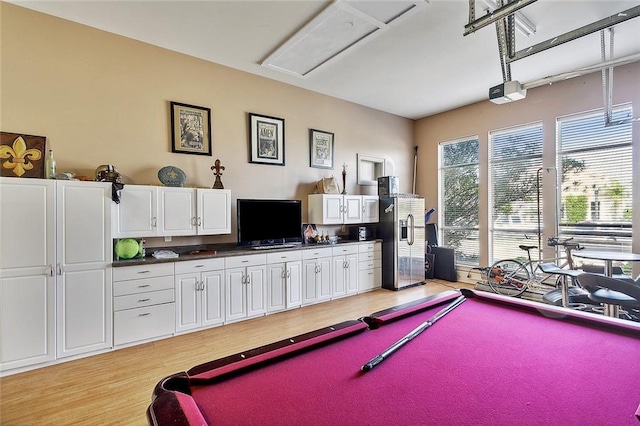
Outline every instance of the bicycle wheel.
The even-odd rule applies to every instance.
[[[514,259],[506,259],[495,262],[490,268],[487,274],[487,283],[496,293],[509,296],[519,296],[527,289],[530,278],[530,273],[523,263]]]

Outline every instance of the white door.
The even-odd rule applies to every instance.
[[[200,285],[200,273],[183,274],[176,275],[175,280],[176,325],[176,332],[178,333],[194,329],[199,328],[201,324],[201,298],[199,289]]]
[[[343,224],[343,195],[330,195],[323,195],[323,224]]]
[[[161,212],[158,217],[162,219],[158,224],[158,235],[169,236],[184,236],[196,234],[196,192],[191,188],[169,187],[158,188],[159,208]]]
[[[226,296],[225,313],[227,321],[231,321],[241,319],[247,317],[246,304],[246,285],[245,268],[234,268],[225,270],[225,289]]]
[[[286,308],[286,292],[287,268],[286,263],[279,263],[277,264],[269,264],[267,267],[267,312],[277,312]]]
[[[302,261],[296,261],[287,263],[286,304],[287,309],[301,306],[302,302]]]
[[[157,224],[158,220],[157,203],[157,187],[141,185],[125,185],[124,189],[120,192],[120,203],[113,203],[113,233],[114,238],[137,237],[148,237],[157,235]]]
[[[316,303],[318,296],[318,279],[320,272],[319,266],[316,259],[305,260],[303,264],[303,272],[302,303],[305,304]]]
[[[206,235],[213,234],[231,234],[231,193],[229,190],[209,189],[197,189],[197,218],[198,234]]]
[[[259,266],[255,266],[247,267],[247,275],[248,279],[247,284],[247,316],[255,316],[266,312],[266,265],[261,265]]]
[[[354,196],[344,195],[344,223],[362,223],[363,219],[362,202],[362,196]]]
[[[58,358],[112,347],[112,283],[111,274],[112,250],[111,227],[111,183],[58,181],[56,202],[57,242],[57,350]]]
[[[365,223],[377,223],[379,220],[379,200],[378,196],[364,195],[362,197],[362,209],[363,213],[362,222]]]
[[[335,256],[332,258],[333,262],[333,289],[332,291],[333,297],[340,297],[346,295],[346,260],[344,256]]]
[[[332,258],[330,257],[318,259],[319,271],[317,284],[318,288],[318,301],[327,300],[331,298],[332,294],[332,282],[331,284],[332,276]]]
[[[345,266],[346,292],[348,294],[353,294],[357,293],[358,289],[358,282],[359,272],[358,274],[359,265],[358,261],[359,261],[357,254],[345,255],[346,268]]]
[[[225,318],[224,313],[224,271],[222,270],[204,272],[201,274],[202,288],[202,327],[211,326],[223,323]]]

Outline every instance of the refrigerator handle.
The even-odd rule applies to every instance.
[[[415,220],[413,215],[409,214],[407,218],[408,225],[409,231],[408,245],[413,245],[415,240],[414,228],[414,224]]]

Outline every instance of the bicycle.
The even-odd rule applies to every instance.
[[[511,296],[519,296],[524,293],[527,289],[535,287],[550,288],[559,288],[561,282],[565,277],[550,273],[544,273],[540,268],[540,264],[545,261],[541,259],[535,261],[532,260],[530,251],[538,248],[537,246],[519,245],[520,249],[527,252],[527,257],[528,261],[524,262],[516,259],[505,259],[497,261],[487,269],[486,273],[487,279],[487,283],[492,290],[499,294]],[[577,243],[572,243],[573,238],[559,240],[558,237],[552,237],[547,240],[547,245],[554,247],[561,246],[564,248],[565,256],[565,261],[560,266],[560,268],[576,269],[573,261],[572,250],[579,250],[583,248]],[[552,276],[555,277],[552,284],[547,283]],[[548,259],[555,262],[558,259]],[[542,273],[536,273],[539,269]]]

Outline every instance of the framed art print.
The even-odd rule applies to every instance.
[[[181,153],[212,156],[211,126],[211,112],[209,108],[201,107],[174,102],[170,102],[171,116],[172,152],[177,153]]]
[[[46,137],[6,132],[0,132],[0,176],[5,176],[27,178],[45,178],[45,170]]]
[[[312,129],[310,129],[310,167],[328,169],[333,169],[334,135],[333,133]]]
[[[285,140],[284,131],[284,119],[249,113],[250,155],[250,162],[253,163],[285,166],[284,144]]]

